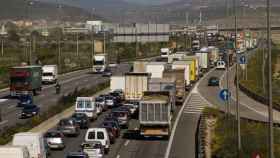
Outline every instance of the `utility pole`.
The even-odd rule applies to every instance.
[[[274,158],[274,149],[273,144],[274,146],[274,140],[273,135],[274,137],[273,126],[273,110],[272,85],[272,70],[271,48],[271,22],[270,24],[271,16],[270,18],[271,7],[270,0],[267,0],[267,39],[268,57],[268,93],[269,111],[269,158]]]
[[[79,33],[76,33],[76,55],[79,56]]]
[[[3,57],[4,55],[4,40],[2,36],[1,38],[1,53]]]
[[[241,142],[241,138],[240,121],[240,116],[239,93],[239,64],[237,61],[236,66],[236,111],[237,127],[237,153],[239,158],[241,158],[241,153],[242,149]],[[238,34],[237,27],[237,4],[236,0],[234,0],[234,18],[235,34],[235,53],[237,56],[237,32]]]

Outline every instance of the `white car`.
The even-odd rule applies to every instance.
[[[110,142],[109,135],[106,129],[104,128],[89,128],[86,133],[85,138],[85,142],[88,143],[93,142],[100,141],[105,150],[106,153],[108,153],[110,148]]]
[[[89,158],[103,158],[104,156],[104,147],[103,147],[101,142],[99,141],[92,141],[94,142],[87,143],[83,143],[81,146],[84,153],[88,154]]]

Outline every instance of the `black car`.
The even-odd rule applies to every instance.
[[[112,76],[112,72],[109,68],[105,68],[105,69],[102,75],[104,77],[108,77]]]
[[[217,77],[210,77],[208,81],[208,86],[219,86],[219,78]]]
[[[40,110],[40,108],[38,106],[34,105],[25,105],[20,114],[20,118],[29,118],[39,114]]]
[[[112,96],[115,100],[117,104],[121,103],[122,99],[123,98],[119,95],[121,94],[116,92],[112,92],[108,94],[111,96]]]
[[[67,154],[66,158],[89,158],[88,154],[87,154],[84,152],[71,152]]]
[[[107,120],[103,122],[102,125],[102,126],[107,127],[108,126],[112,127],[115,131],[117,133],[115,133],[117,138],[118,137],[119,137],[121,132],[121,128],[118,122],[113,120]]]
[[[89,126],[89,119],[86,114],[82,113],[75,113],[70,117],[75,120],[81,129],[87,129]]]

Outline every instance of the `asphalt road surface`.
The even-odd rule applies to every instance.
[[[99,74],[92,74],[89,69],[72,73],[71,74],[62,76],[59,80],[61,87],[61,94],[56,96],[54,85],[47,85],[43,87],[43,89],[38,96],[34,97],[34,103],[40,107],[42,112],[48,110],[49,108],[53,108],[56,104],[58,100],[61,96],[73,92],[77,88],[88,88],[99,84],[107,81],[110,79],[107,77],[103,77]],[[2,114],[2,122],[0,122],[0,129],[4,129],[17,123],[22,123],[26,122],[26,119],[19,119],[17,115],[21,112],[21,108],[16,107],[19,100],[9,98],[9,90],[0,93],[1,98],[0,103]],[[115,74],[120,74],[129,70],[128,64],[121,64],[116,68],[112,69]]]

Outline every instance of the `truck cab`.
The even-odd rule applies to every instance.
[[[44,65],[42,68],[43,71],[42,76],[42,82],[45,83],[55,83],[57,82],[58,72],[57,65]]]
[[[160,52],[161,50],[161,57],[164,58],[168,58],[169,54],[171,54],[171,52],[169,48],[161,48]]]
[[[106,55],[104,54],[96,54],[98,55],[94,55],[93,61],[93,65],[92,69],[93,73],[103,73],[105,70],[107,66],[106,65]]]

